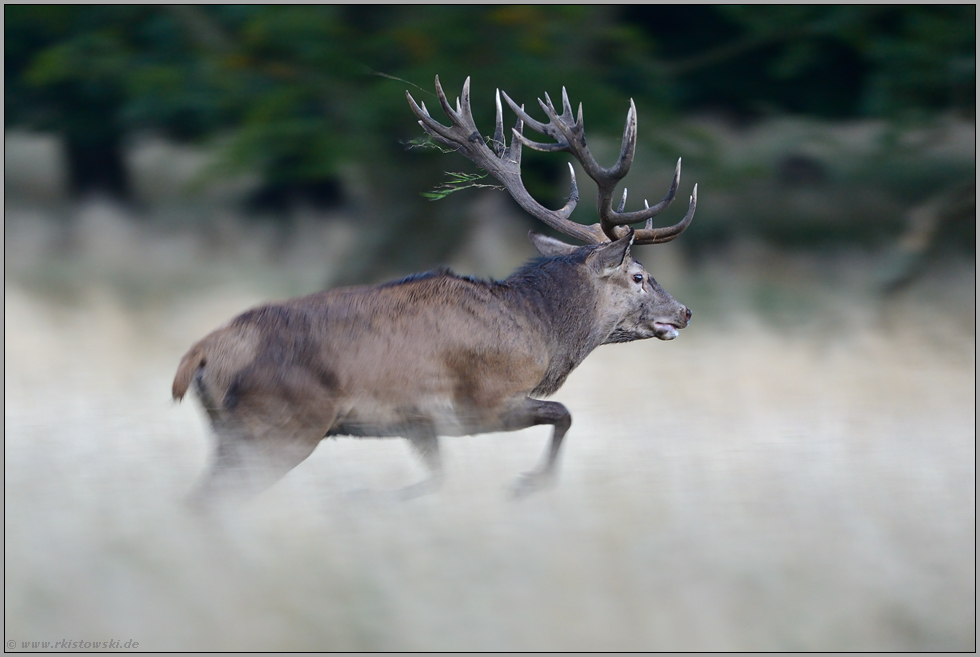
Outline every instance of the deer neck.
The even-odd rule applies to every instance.
[[[591,280],[580,264],[567,257],[539,259],[520,270],[503,283],[512,303],[519,304],[523,312],[532,318],[537,325],[548,349],[548,372],[533,393],[546,395],[555,392],[563,383],[572,370],[580,364],[591,351],[601,344],[608,332],[598,325],[600,319],[598,294]]]

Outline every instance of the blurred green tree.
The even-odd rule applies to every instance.
[[[215,129],[219,99],[201,73],[202,63],[194,57],[183,34],[150,7],[120,5],[6,5],[5,12],[5,126],[24,125],[62,135],[66,151],[70,189],[76,196],[97,190],[128,199],[131,193],[123,156],[124,139],[135,130],[154,128],[176,138],[202,137]]]
[[[616,132],[626,97],[634,96],[641,106],[679,111],[714,106],[751,114],[766,110],[831,116],[886,116],[953,109],[975,114],[975,5],[538,7],[532,6],[228,6],[10,5],[5,7],[5,125],[28,125],[64,135],[76,193],[100,186],[124,196],[128,191],[120,154],[122,139],[133,131],[151,129],[181,140],[227,135],[226,168],[259,171],[270,203],[293,195],[335,197],[338,170],[347,163],[390,161],[393,147],[413,125],[404,109],[403,87],[418,84],[426,95],[436,72],[454,89],[467,74],[505,87],[516,97],[531,100],[541,93],[542,79],[574,84],[574,95],[589,98],[590,128]],[[492,103],[475,103],[478,120],[489,120]]]
[[[638,5],[625,8],[624,19],[641,26],[655,40],[663,74],[670,79],[674,103],[689,108],[713,108],[750,116],[762,113],[792,112],[832,118],[863,116],[898,118],[954,110],[969,118],[975,117],[975,4],[957,5],[748,5],[696,6]]]
[[[604,120],[611,105],[620,114],[624,94],[652,95],[655,91],[641,35],[616,22],[612,10],[587,7],[553,8],[516,7],[218,6],[19,6],[6,6],[6,126],[25,125],[62,134],[68,147],[73,192],[99,188],[125,196],[128,192],[120,150],[123,137],[136,130],[156,130],[176,139],[197,139],[223,133],[230,136],[222,159],[226,169],[259,171],[266,185],[264,198],[274,205],[293,195],[330,196],[340,168],[351,162],[378,162],[378,157],[390,159],[393,146],[413,124],[405,110],[404,87],[420,83],[427,93],[436,72],[453,88],[467,75],[505,83],[516,94],[539,95],[541,79],[575,80],[596,118]],[[481,105],[477,112],[486,116],[492,108]]]
[[[360,203],[372,222],[372,235],[391,234],[399,247],[380,245],[395,267],[406,252],[423,261],[441,258],[460,230],[455,199],[427,205],[417,193],[435,187],[447,163],[435,153],[405,155],[405,144],[420,135],[403,98],[406,87],[424,101],[438,72],[448,90],[458,90],[466,74],[474,76],[474,111],[479,125],[492,126],[494,85],[529,104],[545,90],[555,95],[565,83],[575,98],[587,98],[590,133],[618,135],[629,96],[634,98],[644,118],[714,108],[750,119],[766,113],[790,112],[829,117],[922,117],[952,110],[975,117],[975,5],[635,6],[561,6],[169,5],[5,5],[5,126],[27,126],[61,134],[67,149],[71,189],[77,195],[99,188],[126,199],[130,194],[122,152],[126,137],[148,129],[178,140],[214,140],[222,145],[219,172],[258,172],[263,184],[251,201],[281,217],[295,204]],[[532,193],[548,203],[565,192],[564,170],[554,158],[536,159],[532,152],[526,159],[525,178]]]

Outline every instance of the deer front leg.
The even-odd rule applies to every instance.
[[[517,430],[543,424],[550,424],[554,427],[548,449],[540,466],[535,470],[522,474],[511,487],[511,491],[515,498],[520,498],[553,484],[556,470],[556,463],[563,438],[571,424],[571,414],[561,403],[526,398],[523,404],[505,417],[506,430]]]
[[[395,500],[410,500],[436,491],[441,487],[443,480],[443,472],[438,439],[433,423],[427,420],[423,421],[415,419],[399,428],[398,432],[408,440],[423,462],[429,472],[429,477],[413,484],[394,490],[381,491],[368,489],[358,489],[346,492],[343,497],[348,501],[358,503],[369,502],[389,502]]]
[[[428,469],[430,474],[429,478],[401,489],[397,493],[398,499],[409,500],[435,491],[441,486],[443,479],[443,473],[438,438],[433,427],[427,425],[413,428],[406,437],[419,454]]]

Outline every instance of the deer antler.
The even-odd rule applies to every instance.
[[[693,218],[696,206],[697,190],[695,185],[687,214],[677,225],[656,229],[652,228],[652,218],[664,210],[674,199],[680,181],[681,163],[679,158],[672,182],[665,197],[653,207],[647,205],[644,210],[624,213],[627,192],[625,188],[618,210],[612,208],[613,194],[616,184],[628,174],[633,161],[637,137],[637,111],[631,98],[622,140],[620,157],[614,166],[606,169],[598,164],[587,147],[584,132],[583,108],[580,102],[575,120],[565,87],[562,88],[562,114],[559,116],[547,92],[544,101],[538,99],[539,104],[548,116],[549,122],[545,124],[535,120],[504,93],[504,98],[516,114],[532,129],[554,139],[556,143],[548,144],[531,141],[522,135],[515,133],[515,137],[525,145],[536,150],[551,152],[567,151],[581,163],[587,174],[598,184],[597,204],[602,231],[610,240],[618,239],[621,235],[617,227],[646,221],[647,225],[635,233],[635,244],[654,244],[672,240],[687,228]]]
[[[620,159],[609,169],[599,166],[587,148],[584,135],[583,109],[580,103],[577,117],[574,121],[566,90],[562,90],[563,111],[559,116],[548,94],[538,102],[550,119],[546,124],[532,118],[504,92],[503,97],[518,117],[510,147],[504,141],[502,111],[499,89],[496,98],[497,116],[492,152],[485,143],[474,123],[470,107],[469,76],[464,83],[461,102],[458,98],[455,111],[450,105],[436,75],[436,91],[443,109],[451,121],[451,126],[447,127],[432,119],[424,105],[420,108],[406,90],[406,96],[423,129],[438,142],[455,149],[499,180],[525,210],[551,227],[574,238],[593,244],[618,239],[626,233],[619,227],[646,221],[645,227],[635,232],[635,244],[655,244],[672,240],[687,228],[694,216],[697,193],[695,185],[687,214],[678,224],[664,228],[652,228],[652,217],[664,210],[674,198],[680,179],[680,159],[677,164],[673,180],[666,196],[657,204],[636,212],[624,212],[627,193],[625,188],[618,210],[612,210],[612,197],[616,184],[626,176],[632,164],[636,142],[636,110],[632,100],[624,131]],[[571,187],[568,203],[559,210],[549,210],[533,199],[524,187],[520,172],[521,144],[536,150],[548,152],[569,152],[581,163],[587,174],[597,183],[600,223],[587,226],[568,219],[578,200],[578,192],[574,171],[570,163]],[[535,142],[522,135],[525,123],[534,130],[555,140],[552,144]]]
[[[534,200],[524,187],[521,177],[521,141],[512,139],[509,147],[504,140],[502,110],[498,89],[496,129],[493,141],[494,151],[487,146],[475,125],[470,107],[470,77],[464,82],[461,99],[457,99],[456,110],[452,108],[436,75],[435,84],[438,97],[444,111],[451,121],[451,125],[447,127],[432,118],[424,104],[420,107],[406,90],[406,96],[423,129],[438,142],[456,150],[499,180],[522,208],[551,227],[575,238],[590,243],[597,243],[603,241],[601,234],[597,235],[590,227],[579,224],[568,219],[578,202],[578,191],[574,173],[571,169],[571,188],[568,201],[564,207],[558,210],[550,210]],[[514,129],[515,134],[522,134],[523,122],[518,120]]]

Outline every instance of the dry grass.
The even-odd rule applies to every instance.
[[[5,227],[5,639],[9,641],[138,640],[143,650],[975,650],[975,316],[973,263],[938,270],[885,313],[869,294],[869,267],[859,256],[802,262],[748,246],[695,270],[669,249],[647,267],[696,312],[693,324],[678,340],[604,347],[587,360],[556,397],[574,413],[557,488],[516,503],[504,494],[512,478],[538,461],[548,429],[445,440],[448,481],[440,493],[408,503],[347,503],[343,492],[363,487],[396,488],[424,475],[402,440],[327,440],[277,487],[246,508],[206,522],[186,512],[180,501],[203,468],[210,444],[203,417],[193,403],[174,406],[167,397],[176,362],[193,340],[252,303],[301,291],[328,274],[322,262],[281,256],[274,266],[253,245],[217,257],[191,238],[155,236],[96,215],[103,236],[61,252],[42,221],[8,217]]]

